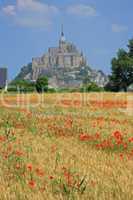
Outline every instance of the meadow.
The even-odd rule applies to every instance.
[[[133,106],[133,93],[84,93],[61,93],[59,94],[23,94],[15,95],[7,94],[1,95],[0,104],[0,200],[79,200],[133,200]]]

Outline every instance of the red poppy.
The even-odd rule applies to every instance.
[[[100,137],[100,133],[96,133],[95,136],[96,139],[99,139]]]
[[[51,179],[55,178],[53,176],[49,176],[49,179],[53,180]]]
[[[44,176],[44,173],[41,169],[37,168],[36,171],[37,175],[41,177]]]
[[[33,169],[32,164],[28,164],[27,167],[28,170],[31,171],[32,171],[32,167]]]
[[[20,164],[16,164],[16,169],[20,169]]]
[[[124,157],[122,153],[120,154],[120,158],[122,161]]]
[[[123,148],[126,149],[127,149],[127,145],[128,147],[127,143],[123,143]]]
[[[4,159],[7,159],[8,158],[8,154],[6,153],[5,152]]]
[[[79,139],[82,141],[92,140],[93,138],[93,137],[87,134],[81,134]]]
[[[115,131],[113,134],[113,137],[114,135],[115,139],[123,141],[121,140],[123,140],[122,135],[120,131]]]
[[[128,139],[129,142],[133,142],[133,137],[132,137]]]
[[[3,136],[0,136],[0,141],[3,142],[7,139]]]
[[[23,152],[17,150],[15,153],[17,156],[22,156],[23,154]]]
[[[28,185],[32,188],[34,188],[36,185],[35,181],[32,180],[28,182]]]

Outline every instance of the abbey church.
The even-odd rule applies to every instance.
[[[77,49],[77,48],[73,43],[69,42],[65,39],[64,31],[63,30],[63,25],[62,28],[60,37],[58,47],[51,47],[49,48],[47,53],[46,53],[40,57],[34,58],[32,59],[32,63],[30,63],[22,68],[20,72],[17,76],[16,79],[23,79],[28,80],[35,83],[39,76],[47,76],[49,81],[49,87],[56,88],[78,88],[82,86],[84,81],[85,77],[89,77],[89,80],[96,83],[98,85],[102,87],[103,86],[107,83],[108,79],[108,77],[101,71],[100,71],[90,68],[85,57],[81,51]]]
[[[32,61],[32,69],[33,73],[32,76],[32,80],[36,80],[37,79],[39,75],[47,73],[50,70],[58,68],[58,69],[61,68],[65,70],[69,69],[71,69],[69,70],[78,68],[77,69],[82,66],[86,66],[86,60],[84,56],[83,57],[83,53],[78,50],[75,45],[67,41],[66,41],[63,29],[63,27],[62,26],[61,36],[59,42],[59,46],[57,47],[53,47],[48,49],[48,52],[41,57],[33,58]]]

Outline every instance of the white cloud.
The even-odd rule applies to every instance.
[[[67,8],[67,12],[70,14],[82,16],[88,17],[89,16],[97,16],[97,12],[95,8],[89,5],[79,4],[77,5],[72,5]]]
[[[17,8],[20,10],[25,10],[33,12],[41,12],[50,13],[48,12],[56,13],[58,12],[58,8],[57,7],[48,5],[44,3],[42,3],[37,0],[17,0]]]
[[[47,28],[52,22],[52,17],[56,15],[59,11],[57,7],[53,5],[49,5],[44,3],[42,3],[37,0],[16,0],[16,4],[14,5],[8,5],[2,8],[2,10],[5,15],[11,15],[11,16],[15,15],[16,16],[12,19],[15,24],[26,27],[43,27]]]
[[[25,16],[21,16],[15,19],[15,24],[22,27],[33,28],[48,28],[52,23],[50,19],[45,17],[44,19],[42,16],[27,16],[29,17]]]
[[[127,31],[128,29],[128,27],[123,25],[117,24],[112,24],[112,31],[116,33],[123,32]]]
[[[15,15],[16,14],[15,10],[15,6],[11,5],[7,5],[7,6],[2,8],[2,11],[7,15]]]

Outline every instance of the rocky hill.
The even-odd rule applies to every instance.
[[[29,63],[29,64],[22,67],[21,70],[15,78],[15,80],[19,80],[23,79],[27,80],[25,79],[30,80],[30,75],[32,71],[32,63]]]
[[[102,71],[98,70],[91,69],[89,66],[83,66],[75,69],[73,67],[72,69],[68,68],[59,68],[61,67],[51,68],[43,71],[40,76],[46,75],[49,79],[49,83],[50,87],[63,88],[67,87],[70,88],[75,88],[80,87],[83,83],[85,79],[87,79],[91,82],[95,82],[98,86],[103,87],[108,82],[108,78]],[[16,76],[15,80],[25,79],[26,80],[32,81],[33,70],[32,69],[32,63],[30,63],[27,65],[22,67],[20,73]]]

